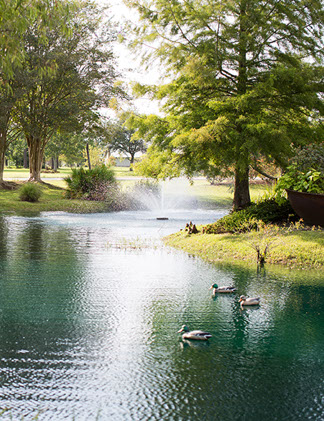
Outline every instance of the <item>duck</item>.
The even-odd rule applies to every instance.
[[[249,297],[242,295],[241,295],[239,299],[239,301],[241,304],[241,306],[245,306],[250,305],[248,306],[259,305],[260,303],[260,297]]]
[[[219,286],[215,283],[209,288],[213,290],[213,294],[220,293],[231,293],[236,291],[236,288],[232,286]]]
[[[182,337],[183,339],[196,340],[201,340],[206,341],[213,336],[208,332],[203,331],[199,330],[190,331],[188,327],[185,325],[184,324],[178,332],[179,333],[183,333]]]

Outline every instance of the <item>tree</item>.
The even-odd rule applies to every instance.
[[[0,67],[2,75],[1,80],[3,84],[7,85],[12,77],[16,68],[21,67],[24,60],[25,52],[23,45],[23,35],[28,28],[38,19],[40,33],[39,34],[43,41],[46,42],[46,28],[52,27],[54,22],[61,25],[62,30],[69,31],[65,25],[65,19],[62,19],[63,15],[67,16],[74,10],[75,6],[74,1],[55,1],[53,5],[52,0],[36,0],[32,1],[22,0],[7,0],[0,2]],[[60,15],[61,19],[53,19],[53,15]]]
[[[130,128],[125,127],[124,123],[129,113],[127,113],[123,116],[120,116],[118,121],[114,122],[109,122],[102,126],[100,142],[101,146],[109,149],[109,154],[113,151],[124,153],[129,157],[131,166],[130,167],[130,171],[132,171],[136,153],[145,152],[146,150],[145,144],[142,138],[136,137],[136,131]]]
[[[140,24],[134,27],[135,39],[131,44],[132,49],[148,43],[155,47],[143,55],[144,62],[157,59],[164,64],[170,83],[151,88],[153,97],[164,100],[163,110],[166,116],[155,120],[157,124],[156,131],[143,118],[138,118],[137,122],[145,134],[145,126],[154,143],[152,150],[156,158],[157,150],[168,150],[174,162],[190,176],[196,171],[207,171],[210,167],[233,168],[234,178],[234,209],[242,208],[250,204],[249,185],[249,165],[262,157],[282,166],[291,152],[291,145],[301,144],[310,138],[317,140],[317,128],[322,124],[323,104],[320,96],[323,91],[323,5],[321,1],[305,2],[298,0],[289,2],[246,0],[210,0],[202,1],[154,0],[147,2],[129,0],[126,4],[137,9],[141,17]],[[150,88],[138,86],[139,93],[148,92]],[[161,137],[161,126],[165,133]]]
[[[84,141],[78,134],[65,133],[63,134],[58,134],[54,135],[47,146],[46,150],[49,154],[49,156],[60,156],[65,163],[71,167],[76,164],[78,165],[83,163],[84,159],[83,155],[85,146]]]
[[[40,172],[46,145],[55,132],[81,132],[86,125],[92,120],[93,111],[104,105],[108,106],[109,99],[114,95],[122,95],[122,89],[114,84],[117,77],[113,55],[110,49],[114,37],[112,33],[106,30],[105,34],[99,32],[100,10],[91,3],[85,3],[71,15],[67,24],[71,31],[67,34],[61,30],[61,26],[49,28],[46,34],[47,42],[44,43],[38,32],[38,26],[34,25],[26,31],[24,44],[25,52],[24,72],[22,81],[25,91],[24,97],[15,105],[15,120],[21,127],[26,137],[29,150],[30,164],[30,181],[40,181]],[[50,70],[39,73],[39,66]]]
[[[46,31],[53,27],[53,23],[60,27],[62,31],[68,33],[68,29],[65,24],[66,20],[65,17],[74,9],[74,5],[72,1],[57,1],[53,6],[51,0],[39,0],[31,2],[27,2],[23,0],[9,0],[0,2],[0,115],[0,183],[3,187],[3,176],[5,156],[10,140],[14,138],[10,133],[10,124],[12,120],[12,111],[18,99],[22,94],[21,85],[19,81],[21,73],[23,72],[23,63],[26,51],[23,47],[23,41],[26,30],[37,22],[38,26],[39,39],[46,43]],[[45,63],[43,63],[44,67],[38,65],[38,74],[51,71]],[[62,18],[56,19],[58,15]]]
[[[14,105],[16,101],[16,97],[14,93],[10,89],[4,88],[0,89],[0,185],[3,186],[3,178],[5,159],[5,154],[7,150],[9,142],[8,139],[9,130],[11,117],[11,113]]]

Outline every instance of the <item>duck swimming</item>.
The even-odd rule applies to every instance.
[[[213,294],[220,293],[231,293],[236,291],[236,288],[232,286],[219,286],[215,283],[209,288],[213,290],[212,292]]]
[[[252,306],[255,305],[259,305],[260,303],[260,297],[249,297],[242,295],[241,295],[239,299],[239,301],[241,304],[241,306],[245,306],[248,305]]]
[[[179,333],[183,333],[182,337],[183,339],[196,340],[201,340],[205,341],[212,337],[213,336],[209,333],[204,331],[199,330],[189,331],[189,328],[185,325],[183,325],[181,329],[177,332]]]

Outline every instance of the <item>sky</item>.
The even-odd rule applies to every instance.
[[[144,83],[157,83],[159,74],[155,70],[148,71],[141,66],[139,58],[129,51],[125,45],[116,43],[115,53],[119,67],[125,77],[125,81],[134,81]],[[96,0],[97,3],[102,6],[108,6],[110,7],[109,11],[113,14],[114,18],[120,22],[124,20],[132,20],[136,19],[136,12],[127,8],[121,0]],[[158,103],[147,98],[142,98],[134,101],[135,108],[141,113],[150,114],[158,114],[159,112]]]

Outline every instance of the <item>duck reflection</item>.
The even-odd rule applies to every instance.
[[[201,349],[205,349],[205,348],[210,346],[210,342],[208,341],[192,341],[184,339],[182,339],[182,341],[180,343],[180,348],[183,350],[185,350],[189,348]]]

